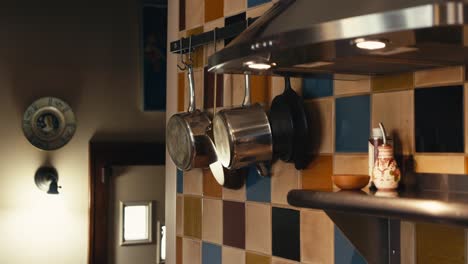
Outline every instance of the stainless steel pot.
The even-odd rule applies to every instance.
[[[248,74],[245,77],[245,96],[242,106],[235,108],[222,110],[217,113],[213,120],[213,127],[214,137],[218,159],[224,167],[231,169],[238,169],[253,164],[272,160],[272,136],[270,124],[266,113],[260,104],[251,105],[250,100],[250,80]]]
[[[195,168],[203,168],[207,167],[217,159],[213,143],[206,133],[211,125],[211,120],[206,113],[196,109],[193,70],[191,65],[188,65],[189,97],[189,106],[187,112],[175,114],[168,120],[166,131],[166,143],[170,157],[178,168],[185,171]]]

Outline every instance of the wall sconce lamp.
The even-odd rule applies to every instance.
[[[41,190],[46,192],[49,194],[59,194],[58,189],[62,187],[58,185],[58,178],[59,180],[58,174],[55,168],[51,167],[41,167],[36,171],[35,176],[35,183],[37,187]]]

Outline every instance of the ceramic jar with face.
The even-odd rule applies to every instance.
[[[401,173],[395,160],[393,156],[393,148],[389,145],[385,144],[378,147],[378,158],[375,162],[373,170],[373,181],[378,190],[393,190],[397,188],[401,177]]]

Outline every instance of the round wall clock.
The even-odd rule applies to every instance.
[[[37,100],[28,107],[25,112],[23,118],[23,125],[22,125],[24,134],[31,144],[43,150],[54,150],[60,148],[69,142],[75,133],[76,127],[76,120],[73,112],[69,105],[60,99],[52,97],[44,97]]]

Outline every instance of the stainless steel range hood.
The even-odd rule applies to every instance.
[[[463,1],[423,0],[329,0],[325,1],[313,0],[280,0],[269,10],[222,50],[209,57],[210,71],[221,73],[237,73],[252,72],[257,74],[298,75],[305,75],[317,73],[334,73],[374,75],[412,71],[422,69],[465,64],[468,60],[468,30],[465,26],[468,22],[468,2]],[[384,48],[371,50],[358,48],[357,42],[375,41],[385,44]],[[263,66],[272,68],[260,70],[253,66]]]

